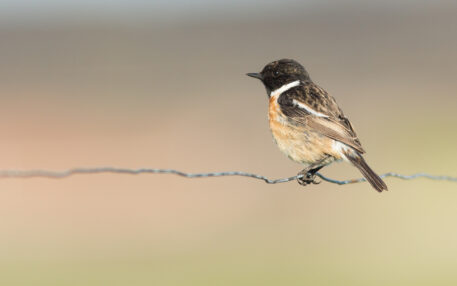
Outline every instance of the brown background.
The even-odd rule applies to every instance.
[[[457,5],[443,1],[432,4],[405,1],[401,4],[293,5],[276,10],[236,9],[178,17],[172,14],[154,21],[160,10],[142,11],[149,16],[122,22],[115,17],[92,17],[53,18],[48,22],[27,20],[0,25],[0,131],[0,169],[63,169],[80,166],[101,166],[174,168],[191,172],[237,170],[253,172],[276,178],[295,175],[301,168],[276,150],[267,125],[267,98],[261,84],[245,76],[246,72],[258,72],[267,62],[288,56],[302,62],[316,82],[333,94],[355,126],[367,153],[366,159],[378,173],[393,171],[405,174],[420,172],[456,175],[457,107]],[[425,180],[403,181],[392,178],[386,179],[390,192],[378,194],[366,183],[342,186],[326,183],[303,188],[294,182],[269,186],[258,180],[234,177],[191,180],[167,175],[78,175],[64,180],[36,179],[0,179],[0,285],[395,285],[454,285],[457,281],[457,184]],[[361,176],[355,169],[344,163],[325,168],[322,173],[339,180]]]

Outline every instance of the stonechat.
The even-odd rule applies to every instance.
[[[269,123],[274,139],[280,150],[292,160],[306,166],[298,175],[302,175],[297,181],[302,185],[314,183],[315,175],[317,171],[335,161],[343,160],[348,161],[358,168],[367,181],[379,192],[387,189],[386,184],[368,165],[362,156],[364,151],[351,123],[345,116],[333,97],[312,81],[308,73],[301,64],[294,60],[288,59],[283,59],[267,64],[260,73],[248,73],[247,75],[262,81],[266,89],[269,99]]]

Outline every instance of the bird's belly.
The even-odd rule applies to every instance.
[[[277,113],[269,115],[270,128],[275,141],[280,150],[292,160],[305,165],[309,165],[324,160],[321,165],[326,165],[337,159],[332,156],[328,156],[332,147],[333,140],[318,133],[307,129],[306,126],[296,126],[292,124],[283,116]]]

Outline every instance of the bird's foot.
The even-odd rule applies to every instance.
[[[309,184],[319,184],[322,182],[320,181],[316,181],[316,176],[315,172],[311,172],[311,170],[304,169],[296,175],[300,177],[298,177],[297,180],[300,185],[305,186]]]

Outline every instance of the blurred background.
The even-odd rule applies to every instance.
[[[301,168],[281,154],[272,140],[267,121],[267,98],[262,84],[245,76],[245,72],[259,72],[266,63],[281,58],[295,58],[307,68],[313,80],[333,95],[353,123],[367,152],[366,160],[379,173],[391,171],[407,174],[422,172],[456,176],[457,111],[457,5],[455,1],[222,1],[197,0],[111,1],[4,0],[0,2],[0,169],[52,169],[101,166],[171,168],[192,172],[243,170],[277,178],[295,175]],[[167,175],[79,175],[62,180],[40,179],[0,179],[0,285],[432,285],[455,285],[457,281],[457,185],[449,182],[386,179],[390,192],[379,194],[366,183],[340,186],[324,182],[304,188],[294,182],[272,185],[242,177],[188,179]],[[356,169],[343,162],[324,169],[322,173],[338,180],[360,177]]]

